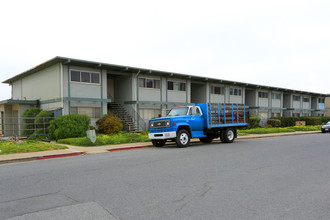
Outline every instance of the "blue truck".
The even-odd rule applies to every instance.
[[[149,120],[149,136],[154,146],[159,147],[164,146],[166,142],[176,142],[178,147],[188,147],[191,138],[199,138],[202,143],[211,143],[213,139],[218,138],[224,143],[232,143],[237,136],[237,128],[242,127],[247,127],[247,115],[248,113],[244,104],[208,103],[200,103],[172,108],[166,117],[157,118]]]

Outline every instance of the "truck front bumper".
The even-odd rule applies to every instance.
[[[148,137],[150,138],[148,139],[169,139],[176,138],[176,132],[163,132],[159,133],[149,133]]]

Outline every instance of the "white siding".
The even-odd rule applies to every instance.
[[[52,66],[38,72],[25,77],[21,81],[21,90],[22,96],[19,95],[19,89],[15,89],[15,97],[22,98],[20,99],[34,100],[38,99],[43,100],[55,99],[61,97],[60,74],[60,64],[56,64]],[[19,83],[14,85],[19,87]]]

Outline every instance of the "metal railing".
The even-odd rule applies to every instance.
[[[50,121],[54,119],[53,117],[37,117],[39,118],[33,117],[2,117],[4,118],[0,118],[0,137],[9,137],[28,136],[26,137],[33,136],[48,135],[48,128],[50,124]]]
[[[107,93],[108,97],[109,98],[115,103],[122,106],[126,112],[131,118],[133,122],[133,123],[137,125],[137,130],[147,131],[147,123],[141,117],[137,111],[131,106],[127,105],[121,105],[119,99],[115,99],[109,92],[108,94]],[[117,113],[117,115],[120,114],[124,116],[124,113]]]
[[[147,123],[143,120],[145,119],[142,119],[138,112],[131,106],[127,105],[124,105],[124,107],[128,114],[132,117],[133,121],[133,122],[137,124],[138,130],[146,131],[147,129]]]

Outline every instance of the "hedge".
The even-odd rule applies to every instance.
[[[281,127],[286,127],[295,126],[295,122],[298,121],[305,121],[306,123],[306,125],[320,125],[329,121],[330,121],[330,116],[311,116],[293,117],[289,117],[283,116],[285,117],[273,117],[270,119],[276,119],[281,121]]]

